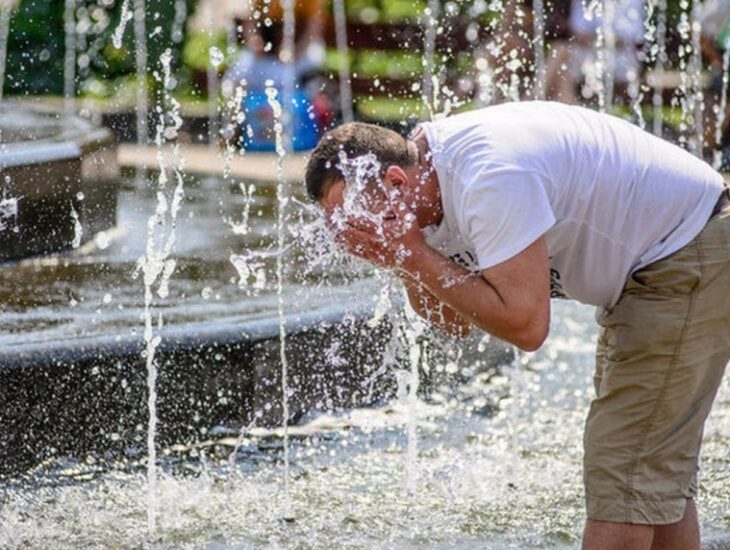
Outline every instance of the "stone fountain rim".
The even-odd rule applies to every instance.
[[[45,343],[36,342],[9,346],[0,351],[0,370],[21,369],[38,365],[66,365],[100,358],[118,358],[142,354],[146,344],[140,333],[122,336],[97,336],[67,340],[52,341]],[[157,333],[161,339],[158,350],[165,352],[211,346],[222,346],[241,344],[249,346],[264,341],[278,339],[280,328],[278,316],[239,322],[230,321],[218,322],[200,322],[183,326],[167,326]],[[288,336],[292,336],[320,329],[327,329],[343,323],[345,319],[364,320],[372,316],[375,308],[371,303],[345,307],[332,307],[300,313],[286,315],[284,321]]]
[[[110,145],[115,142],[112,132],[106,128],[96,126],[86,119],[77,115],[68,115],[50,107],[38,104],[30,105],[25,102],[11,100],[3,102],[9,107],[44,117],[56,117],[60,122],[65,118],[73,123],[69,129],[63,129],[51,138],[47,138],[7,143],[0,143],[0,168],[4,169],[79,159],[85,154]]]

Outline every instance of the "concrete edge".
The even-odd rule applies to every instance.
[[[20,369],[39,364],[56,365],[87,361],[103,356],[108,359],[141,354],[146,346],[142,335],[90,337],[68,341],[35,342],[8,347],[0,351],[0,369]],[[162,339],[157,349],[162,352],[197,348],[203,345],[227,345],[245,342],[249,344],[278,338],[280,329],[278,317],[273,316],[265,318],[245,321],[239,323],[231,321],[218,323],[202,322],[180,326],[169,326],[154,334]],[[285,326],[288,334],[295,335],[321,327],[333,326],[341,322],[348,315],[361,320],[372,314],[373,306],[362,304],[346,308],[334,307],[303,313],[285,315]]]

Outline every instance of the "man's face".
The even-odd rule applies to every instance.
[[[328,186],[325,193],[320,201],[321,206],[324,209],[326,220],[331,221],[337,209],[342,208],[344,200],[344,196],[345,184],[343,180],[338,180]]]
[[[329,185],[320,203],[323,208],[328,223],[335,228],[346,222],[351,223],[376,224],[380,220],[392,218],[392,210],[393,190],[383,185],[372,184],[367,186],[354,197],[346,197],[347,189],[343,180],[339,180]]]

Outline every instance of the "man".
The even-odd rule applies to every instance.
[[[240,81],[245,80],[247,90],[264,92],[267,81],[272,80],[279,89],[284,87],[290,67],[283,51],[284,23],[284,14],[281,2],[276,0],[249,0],[243,2],[243,8],[247,13],[242,19],[242,31],[246,47],[232,63],[223,80],[223,90],[226,95],[231,95]],[[298,0],[293,2],[295,21],[295,36],[293,68],[296,80],[316,72],[324,62],[323,34],[326,6],[322,0]]]
[[[337,238],[350,252],[400,274],[416,310],[427,316],[452,332],[463,334],[471,324],[529,351],[539,347],[548,334],[551,297],[568,297],[601,307],[595,384],[597,395],[588,414],[585,435],[584,477],[588,518],[583,541],[584,549],[699,549],[699,530],[694,502],[701,432],[730,354],[730,201],[721,176],[700,160],[622,120],[577,107],[545,102],[503,104],[420,125],[409,140],[378,126],[354,123],[330,131],[313,152],[306,170],[307,193],[321,204],[337,232]],[[381,169],[361,193],[369,209],[365,214],[351,210],[355,182],[344,182],[342,172],[352,160],[368,153],[378,159]]]

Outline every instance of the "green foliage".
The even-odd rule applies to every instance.
[[[61,94],[63,90],[63,71],[65,48],[64,21],[64,0],[22,0],[12,19],[9,39],[5,89],[7,94]],[[103,98],[113,95],[135,96],[135,61],[133,21],[128,22],[121,49],[114,48],[111,37],[119,22],[123,0],[77,0],[77,26],[85,31],[81,39],[77,67],[77,89],[80,94]],[[210,36],[206,33],[195,33],[185,37],[186,24],[179,26],[183,34],[173,41],[176,0],[146,0],[146,24],[149,37],[147,43],[150,71],[157,70],[159,57],[165,49],[172,47],[174,63],[181,89],[193,88],[186,79],[191,80],[195,71],[205,70],[209,63]],[[365,22],[393,22],[405,20],[416,21],[421,17],[427,0],[346,0],[347,13],[350,20]],[[351,59],[352,70],[363,76],[417,76],[423,71],[418,54],[410,52],[381,52],[364,50]],[[669,28],[676,30],[680,10],[680,0],[668,0]],[[442,5],[449,5],[451,12],[465,13],[475,4],[470,0],[456,0],[448,3],[444,0]],[[500,12],[500,6],[509,0],[489,1],[483,5],[490,7],[482,17],[490,17]],[[342,56],[331,49],[327,56],[327,66],[334,70],[342,61]],[[223,32],[213,34],[213,43],[225,53],[225,37]],[[188,14],[192,14],[199,0],[185,0]],[[464,58],[459,61],[459,69],[469,70],[469,61]]]
[[[422,16],[426,4],[426,0],[348,0],[346,3],[347,15],[350,20],[360,21],[365,23],[382,22],[395,22],[407,20],[416,20]]]
[[[225,31],[219,31],[214,33],[202,32],[198,32],[190,33],[187,37],[182,52],[182,60],[185,66],[195,70],[206,70],[210,64],[210,47],[217,47],[225,57],[224,66],[228,64],[227,53],[227,37]]]
[[[394,78],[420,76],[423,72],[422,54],[404,51],[363,50],[359,54],[353,69],[357,74],[366,77],[385,76]]]
[[[63,88],[63,67],[64,45],[63,20],[63,1],[53,1],[27,0],[21,4],[11,21],[8,43],[5,88],[6,93],[21,94],[62,93]],[[61,32],[52,32],[57,26]]]
[[[9,36],[5,91],[10,94],[61,94],[63,90],[63,72],[65,49],[64,0],[22,0],[12,19]],[[133,20],[127,23],[121,49],[114,48],[112,36],[120,20],[123,0],[77,0],[76,19],[77,29],[84,31],[78,35],[76,78],[77,90],[99,96],[104,96],[114,92],[113,83],[126,81],[135,71],[135,54]],[[150,71],[157,69],[159,57],[168,48],[173,49],[175,64],[180,65],[182,42],[186,27],[184,23],[178,26],[181,33],[173,40],[175,28],[175,0],[146,0],[146,13],[147,46]],[[194,10],[197,0],[185,0],[188,14]]]
[[[408,119],[421,120],[427,116],[426,108],[422,99],[418,98],[401,98],[393,99],[382,97],[374,97],[372,98],[360,98],[357,102],[357,107],[358,113],[367,119],[373,120],[394,122]]]

